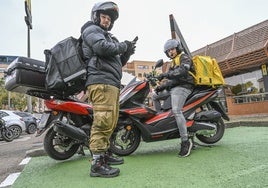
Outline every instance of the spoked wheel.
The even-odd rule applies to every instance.
[[[31,125],[28,125],[26,132],[29,134],[34,134],[35,133],[37,129],[37,125],[33,123],[29,124]]]
[[[73,156],[77,151],[80,145],[80,144],[73,143],[75,142],[70,138],[65,136],[63,136],[53,130],[53,128],[50,128],[44,138],[44,148],[48,155],[52,158],[56,160],[65,160]]]
[[[222,118],[217,122],[215,122],[216,128],[216,130],[210,131],[201,131],[196,133],[196,137],[202,142],[208,144],[212,144],[217,142],[223,137],[225,130],[225,125],[222,119]]]
[[[115,130],[110,139],[110,151],[115,154],[121,156],[125,156],[129,155],[135,151],[138,147],[140,143],[141,138],[139,130],[134,126],[128,125],[126,126],[118,126]]]
[[[22,132],[22,130],[20,126],[16,125],[12,125],[7,128],[9,129],[13,132],[14,136],[14,139],[19,138]]]

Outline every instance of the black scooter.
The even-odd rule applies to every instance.
[[[3,140],[8,141],[6,142],[10,142],[14,140],[14,134],[12,130],[10,130],[7,126],[6,128],[6,124],[5,122],[1,117],[0,119],[0,139],[3,138]]]

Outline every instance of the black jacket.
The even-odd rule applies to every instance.
[[[124,53],[126,52],[127,46],[125,42],[120,42],[109,33],[93,23],[94,22],[88,21],[90,22],[85,23],[81,30],[82,41],[83,39],[82,46],[83,54],[87,64],[87,77],[86,86],[94,84],[105,84],[112,85],[120,89],[121,82],[122,72],[122,66],[124,66],[130,57],[125,57]]]
[[[193,89],[194,87],[194,80],[193,76],[189,74],[189,70],[190,71],[194,73],[195,72],[191,58],[187,55],[183,53],[180,57],[180,65],[171,66],[167,73],[165,73],[168,80],[162,87],[164,87],[168,89],[170,89],[174,87],[179,86],[189,89]]]

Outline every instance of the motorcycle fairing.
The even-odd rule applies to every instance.
[[[194,101],[190,99],[192,101],[191,103],[187,102],[185,106],[183,108],[183,112],[185,112],[192,108],[196,106],[198,106],[198,107],[203,105],[204,104],[203,102],[217,92],[216,90],[212,91],[208,92],[210,93],[201,93],[194,96],[193,97],[197,100],[194,100]],[[203,97],[199,98],[200,96],[204,95]]]
[[[45,103],[48,108],[52,110],[61,111],[69,112],[72,113],[80,115],[89,115],[89,113],[88,109],[92,109],[92,106],[88,104],[79,102],[67,101],[60,103],[58,103],[54,100],[46,100]]]

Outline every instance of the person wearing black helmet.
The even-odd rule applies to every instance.
[[[172,59],[170,69],[165,73],[163,73],[158,76],[158,79],[161,80],[166,77],[169,80],[165,84],[158,86],[156,89],[157,92],[161,91],[165,89],[169,89],[171,94],[172,111],[175,117],[178,127],[180,133],[181,143],[181,148],[179,154],[179,156],[183,157],[187,157],[190,153],[193,145],[191,141],[188,137],[188,135],[185,118],[183,114],[182,109],[187,98],[191,93],[194,87],[194,79],[191,74],[188,73],[189,71],[194,72],[193,62],[189,56],[183,52],[182,46],[179,40],[171,39],[166,41],[164,47],[164,51],[167,56]]]
[[[121,84],[122,68],[127,62],[130,57],[135,51],[135,43],[128,41],[120,42],[109,32],[113,27],[114,23],[119,17],[118,5],[110,1],[104,2],[96,3],[93,7],[91,13],[91,20],[84,24],[81,30],[83,54],[87,64],[87,78],[86,85],[88,98],[93,107],[94,120],[92,124],[89,145],[91,151],[93,155],[93,159],[91,163],[90,176],[95,177],[113,177],[118,176],[120,172],[119,168],[110,167],[109,165],[121,164],[125,161],[121,158],[113,156],[109,150],[109,140],[112,133],[116,126],[119,112],[119,93]]]

